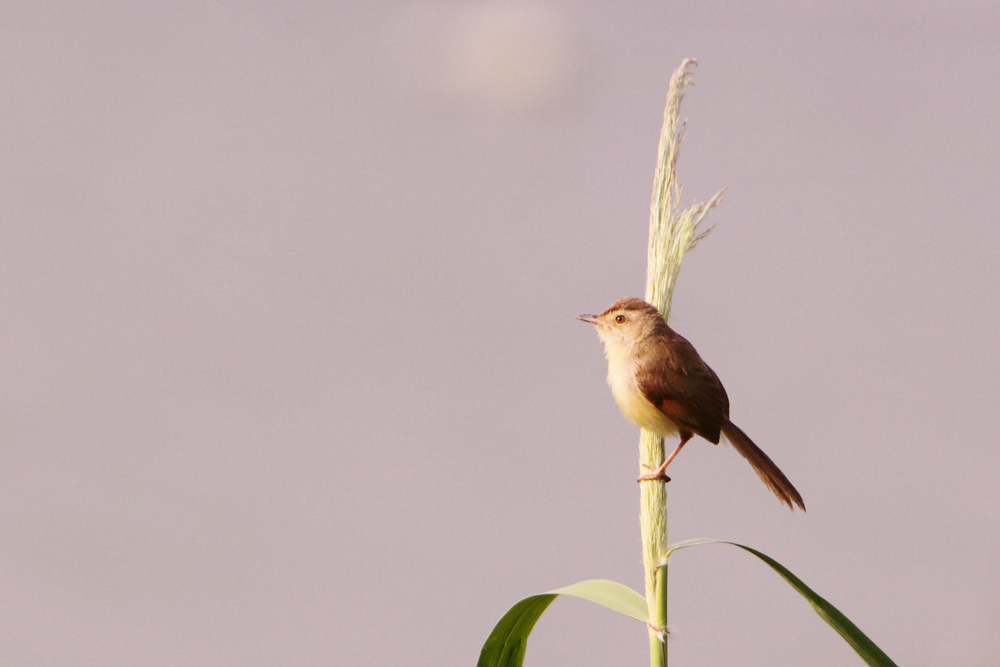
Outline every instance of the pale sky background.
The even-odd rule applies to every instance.
[[[0,664],[170,666],[473,665],[493,624],[519,598],[588,578],[611,578],[640,589],[636,429],[620,416],[607,387],[601,343],[575,316],[643,292],[649,195],[667,81],[684,56],[700,60],[683,112],[690,122],[679,171],[687,204],[728,186],[713,235],[684,261],[672,321],[723,378],[734,417],[804,494],[808,514],[785,511],[732,448],[693,441],[671,467],[670,538],[715,537],[745,542],[777,558],[856,622],[900,665],[994,667],[1000,650],[1000,277],[1000,5],[994,2],[525,2],[144,3],[4,2],[0,8],[0,397]],[[672,665],[849,666],[861,661],[774,573],[744,552],[715,545],[678,554],[671,570]],[[580,600],[558,600],[542,619],[528,648],[528,666],[648,665],[645,627]]]

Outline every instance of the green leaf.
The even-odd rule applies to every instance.
[[[528,638],[538,619],[556,597],[561,594],[574,596],[591,601],[645,623],[647,616],[647,605],[644,597],[626,586],[610,580],[588,580],[539,595],[531,596],[518,602],[500,619],[482,648],[477,667],[522,667]]]
[[[648,618],[647,604],[643,596],[623,585],[609,580],[588,580],[546,593],[525,598],[513,606],[499,621],[483,646],[477,667],[522,667],[528,637],[542,614],[559,594],[570,595],[591,601],[645,623]],[[818,615],[843,637],[870,667],[896,667],[895,663],[853,623],[831,604],[812,590],[780,563],[755,549],[739,544],[725,541],[699,538],[668,546],[661,568],[674,550],[706,544],[727,544],[738,547],[756,556],[770,566],[809,602]]]
[[[551,591],[551,593],[570,595],[591,601],[644,623],[648,620],[648,607],[645,598],[640,594],[624,585],[614,581],[603,579],[589,580]]]
[[[497,624],[482,648],[477,667],[521,667],[525,655],[527,639],[539,617],[557,596],[552,593],[528,597],[518,602],[505,614]]]
[[[700,538],[686,541],[669,546],[662,562],[666,562],[672,552],[679,549],[711,543],[727,544],[738,547],[756,556],[770,566],[809,602],[818,615],[843,637],[866,663],[872,667],[896,667],[895,663],[870,639],[842,613],[826,600],[816,593],[785,567],[770,557],[752,548],[739,544],[725,541]]]

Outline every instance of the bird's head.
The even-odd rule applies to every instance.
[[[666,327],[663,317],[655,307],[640,299],[628,297],[619,300],[599,315],[579,315],[577,319],[593,324],[599,336],[608,350],[619,348],[632,348],[650,335]]]

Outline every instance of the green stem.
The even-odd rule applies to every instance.
[[[640,483],[640,514],[645,572],[645,592],[648,608],[651,666],[666,667],[666,645],[664,640],[666,625],[666,570],[657,571],[657,567],[666,551],[667,545],[666,484],[660,480]],[[640,474],[648,472],[649,467],[655,469],[664,461],[664,444],[663,439],[648,431],[643,430],[640,441],[640,462],[648,468],[640,468]],[[662,605],[658,602],[662,597]]]
[[[696,204],[678,214],[677,207],[680,191],[676,178],[676,165],[683,139],[683,126],[678,129],[680,103],[691,78],[690,68],[697,63],[692,59],[685,59],[671,77],[660,138],[651,207],[649,235],[646,299],[662,313],[665,319],[669,318],[672,295],[684,253],[693,248],[708,232],[699,233],[698,228],[705,216],[722,198],[721,190],[705,203]],[[645,592],[650,620],[650,651],[652,667],[667,667],[667,566],[661,563],[667,547],[666,483],[659,480],[640,483],[640,514],[645,572]],[[662,465],[665,455],[663,439],[650,432],[643,430],[640,439],[640,474]]]
[[[661,661],[652,660],[657,665],[667,666],[667,625],[668,621],[667,606],[667,589],[668,583],[667,572],[668,568],[667,559],[664,559],[656,571],[655,591],[654,595],[655,603],[655,614],[652,625],[660,630],[655,633],[655,638],[659,645]],[[651,632],[651,660],[653,647],[652,642],[654,637]]]

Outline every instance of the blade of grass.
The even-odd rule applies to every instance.
[[[543,594],[528,597],[515,604],[499,621],[482,648],[477,667],[522,667],[528,638],[540,616],[559,595],[570,595],[591,601],[617,612],[643,622],[647,621],[647,605],[643,596],[622,584],[613,581],[600,579],[584,581]]]
[[[871,667],[896,667],[895,663],[870,639],[860,629],[835,607],[809,587],[790,571],[771,557],[751,547],[727,541],[699,538],[667,546],[667,551],[661,563],[664,567],[672,552],[681,549],[706,544],[728,544],[744,550],[754,555],[767,564],[808,601],[818,615],[850,644],[862,659]]]
[[[622,584],[613,581],[600,579],[585,581],[538,595],[528,597],[518,602],[500,619],[484,645],[479,658],[478,667],[522,667],[528,638],[540,616],[559,595],[569,595],[588,600],[649,625],[648,607],[643,596]],[[729,544],[753,554],[772,568],[809,602],[818,615],[847,641],[869,667],[896,667],[895,663],[869,638],[839,610],[809,587],[790,571],[768,555],[745,545],[721,540],[698,538],[666,546],[666,555],[659,564],[659,570],[665,569],[670,555],[677,550],[707,544]]]
[[[643,596],[624,585],[614,581],[603,579],[582,581],[576,584],[551,591],[551,593],[570,595],[591,601],[617,612],[643,622],[647,622],[648,617],[647,604]]]
[[[528,638],[538,619],[557,595],[553,594],[542,594],[523,599],[514,605],[499,621],[482,647],[477,667],[522,667]]]

